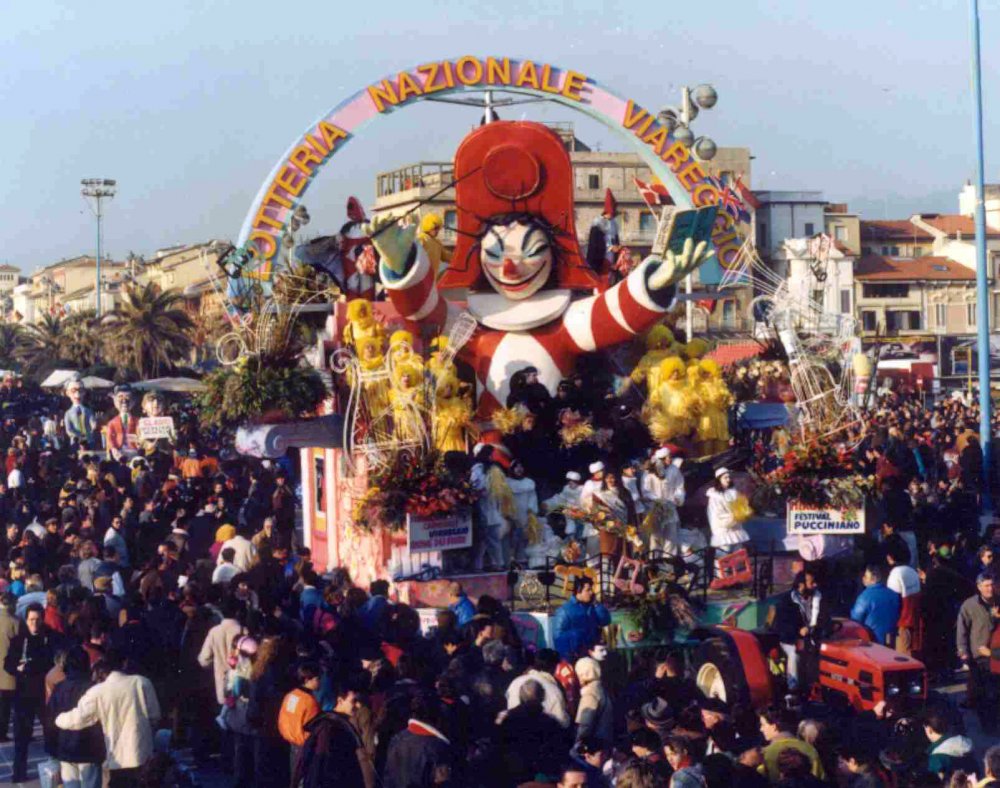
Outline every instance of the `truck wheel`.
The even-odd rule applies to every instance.
[[[694,652],[695,684],[705,697],[713,697],[730,704],[750,702],[749,690],[739,657],[731,645],[722,638],[710,638],[700,643]]]

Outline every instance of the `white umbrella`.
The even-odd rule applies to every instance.
[[[205,390],[205,384],[198,380],[190,378],[180,377],[166,377],[143,381],[132,384],[132,388],[140,390],[150,390],[181,393],[196,393]]]

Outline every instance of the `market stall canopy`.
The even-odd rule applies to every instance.
[[[82,378],[83,386],[87,389],[111,388],[115,385],[114,382],[97,376],[86,376]]]
[[[132,388],[140,390],[150,390],[179,393],[197,393],[205,390],[205,384],[197,379],[182,377],[163,377],[140,382],[132,384]]]
[[[54,370],[40,385],[44,388],[62,388],[68,380],[79,374],[78,370]]]

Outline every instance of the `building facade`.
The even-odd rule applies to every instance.
[[[781,191],[768,190],[754,192],[760,206],[756,211],[756,243],[759,255],[766,261],[777,253],[786,239],[808,238],[823,232],[826,226],[825,213],[826,202],[821,191]]]

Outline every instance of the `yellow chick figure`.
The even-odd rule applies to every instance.
[[[444,354],[449,345],[449,338],[445,335],[438,335],[431,340],[430,345],[430,355],[427,364],[428,369],[433,377],[437,380],[446,375],[457,375],[456,369],[453,362],[446,359]]]
[[[460,394],[460,384],[457,377],[446,374],[438,378],[435,390],[433,421],[433,440],[435,448],[442,453],[450,451],[467,452],[468,436],[477,432],[473,423],[473,409],[470,402]]]
[[[426,405],[423,393],[423,376],[421,367],[406,360],[395,363],[393,370],[392,387],[389,392],[389,400],[392,412],[395,438],[401,443],[420,442],[422,433],[423,415]]]
[[[358,361],[362,374],[362,385],[368,410],[373,417],[381,415],[388,409],[389,401],[389,385],[384,376],[374,376],[383,369],[385,358],[382,350],[380,338],[370,337],[360,337],[356,343]],[[369,379],[368,374],[374,375]]]
[[[412,333],[406,330],[400,329],[390,335],[388,353],[393,366],[397,366],[405,362],[416,366],[420,371],[421,377],[423,373],[423,363],[421,359],[414,351],[414,338]]]
[[[695,337],[682,346],[682,351],[685,358],[690,361],[701,358],[710,348],[710,344],[704,339],[699,337]]]
[[[651,392],[650,398],[647,404],[647,422],[652,435],[659,443],[689,435],[696,424],[693,415],[693,397],[689,390],[686,366],[683,360],[677,356],[670,356],[662,361],[658,368],[660,382],[655,392]]]
[[[735,401],[722,376],[722,371],[717,362],[712,359],[700,359],[699,364],[701,383],[701,392],[703,403],[703,410],[699,425],[699,438],[704,441],[711,441],[714,451],[723,451],[728,444],[730,437],[728,418],[728,410]]]
[[[659,382],[659,365],[667,357],[674,354],[675,338],[670,328],[661,324],[656,324],[647,334],[645,338],[646,353],[642,357],[630,375],[631,382],[635,384],[646,383],[648,392],[654,392]]]
[[[348,302],[346,310],[347,323],[343,330],[343,341],[346,346],[357,348],[357,341],[363,337],[376,337],[379,341],[379,350],[381,351],[384,334],[382,326],[375,320],[372,303],[368,300],[363,298],[357,298]]]
[[[427,213],[420,221],[417,238],[427,255],[433,274],[436,280],[442,262],[450,262],[452,258],[452,252],[445,247],[440,239],[440,234],[444,226],[443,218],[437,213]]]

